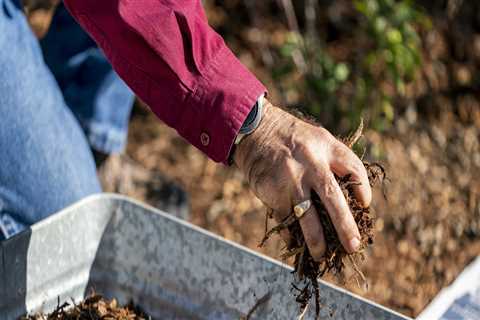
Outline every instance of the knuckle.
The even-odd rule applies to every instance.
[[[327,201],[332,200],[337,196],[337,182],[332,179],[328,179],[323,185],[322,187],[324,196]]]
[[[314,244],[313,243],[309,246],[309,250],[312,256],[317,260],[321,259],[323,256],[325,252],[325,245],[323,241],[322,241]]]
[[[362,161],[352,150],[348,149],[350,153],[350,158],[353,169],[354,170],[360,173],[361,172],[366,172],[365,168]]]
[[[364,166],[362,162],[357,170],[357,171],[360,177],[363,177],[365,181],[366,186],[370,186],[369,184],[369,180],[367,170]]]
[[[325,253],[325,250],[310,250],[310,252],[311,254],[314,259],[314,260],[319,261],[322,259]]]
[[[296,143],[295,148],[296,153],[304,154],[306,155],[310,154],[312,149],[314,146],[313,144],[314,140],[312,139],[306,139],[306,140]]]
[[[290,178],[296,178],[298,174],[298,170],[297,167],[294,162],[290,159],[286,159],[281,162],[283,162],[282,164],[283,172]]]
[[[347,147],[346,145],[341,142],[337,140],[333,144],[332,148],[333,154],[334,154],[336,158],[338,158],[342,160],[346,160],[351,159],[356,157],[352,150]]]
[[[318,140],[314,136],[306,135],[301,140],[295,141],[292,145],[292,154],[294,158],[302,162],[307,161],[314,159],[315,150],[319,149],[318,148]]]
[[[314,166],[312,166],[313,173],[312,178],[314,178],[318,185],[318,181],[324,181],[328,175],[328,173],[330,170],[330,169],[327,163],[323,161],[317,161]]]
[[[337,230],[339,237],[345,241],[347,241],[353,237],[357,237],[359,236],[359,232],[357,227],[353,219],[354,218],[350,219],[346,214],[344,217],[335,223],[335,229]]]
[[[359,163],[356,161],[354,161],[350,164],[348,172],[354,179],[359,180],[360,180],[367,177],[367,175],[366,171],[361,162]],[[362,181],[357,181],[360,182]]]
[[[356,226],[353,225],[349,223],[350,222],[346,219],[342,219],[342,220],[339,224],[338,228],[339,232],[340,233],[346,238],[350,238],[356,235],[355,230]]]
[[[308,240],[309,247],[311,247],[311,250],[317,250],[323,245],[322,241],[319,236],[311,236]]]

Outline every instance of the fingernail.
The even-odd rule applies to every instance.
[[[351,239],[350,240],[349,242],[350,252],[354,252],[358,250],[360,245],[360,240],[356,237],[355,237]]]

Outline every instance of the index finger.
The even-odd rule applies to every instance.
[[[355,221],[351,213],[344,195],[333,174],[330,170],[322,170],[322,172],[316,176],[316,181],[312,181],[315,191],[319,196],[322,202],[327,210],[341,243],[348,253],[353,253],[360,247],[360,234]]]

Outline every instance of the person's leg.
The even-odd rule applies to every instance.
[[[134,98],[134,94],[119,77],[114,71],[105,56],[90,37],[81,28],[61,3],[56,10],[49,31],[41,41],[41,45],[45,61],[55,77],[62,91],[65,101],[81,125],[92,148],[97,151],[107,154],[123,151],[126,143],[128,124]]]
[[[0,0],[0,77],[0,232],[7,238],[36,222],[86,196],[101,191],[92,155],[85,137],[79,125],[66,105],[55,80],[43,61],[39,44],[30,30],[22,11],[19,0]]]

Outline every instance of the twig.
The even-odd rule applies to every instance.
[[[317,35],[316,28],[316,1],[314,0],[306,0],[305,5],[306,30],[308,36],[311,40],[315,39]]]
[[[285,218],[282,222],[271,229],[267,232],[261,242],[258,246],[258,247],[262,247],[265,243],[273,234],[278,233],[282,230],[288,228],[292,223],[296,221],[295,215],[291,214]]]
[[[298,23],[293,5],[291,1],[292,0],[278,0],[283,8],[285,12],[287,20],[288,25],[290,30],[295,32],[299,34],[300,32]]]
[[[274,60],[273,55],[270,48],[268,44],[268,35],[262,31],[257,31],[260,35],[260,41],[256,42],[255,45],[258,46],[263,61],[267,68],[271,69],[274,64]],[[264,21],[261,17],[261,11],[259,16],[258,3],[256,0],[246,0],[245,3],[249,15],[254,27],[260,30],[264,29],[264,26],[260,23]]]
[[[294,32],[296,35],[300,35],[300,31],[298,23],[293,5],[291,0],[277,0],[279,4],[284,10],[287,19],[287,23],[290,31]],[[296,66],[302,74],[306,72],[307,66],[303,55],[300,49],[297,48],[292,51],[292,58]]]
[[[355,271],[361,278],[364,283],[367,281],[365,276],[361,270],[359,269],[357,265],[353,259],[351,255],[347,255],[347,256],[351,263]]]
[[[240,317],[240,320],[249,320],[250,318],[256,310],[257,309],[262,305],[268,302],[271,298],[271,292],[267,292],[266,294],[259,299],[257,301],[249,311],[246,316],[244,316]]]
[[[305,316],[308,309],[308,307],[310,303],[309,301],[305,306],[304,309],[303,309],[298,317],[298,320],[303,320]]]
[[[350,148],[352,148],[355,144],[361,137],[363,133],[364,123],[363,118],[361,118],[360,121],[360,123],[358,127],[355,132],[346,139],[345,144]]]

